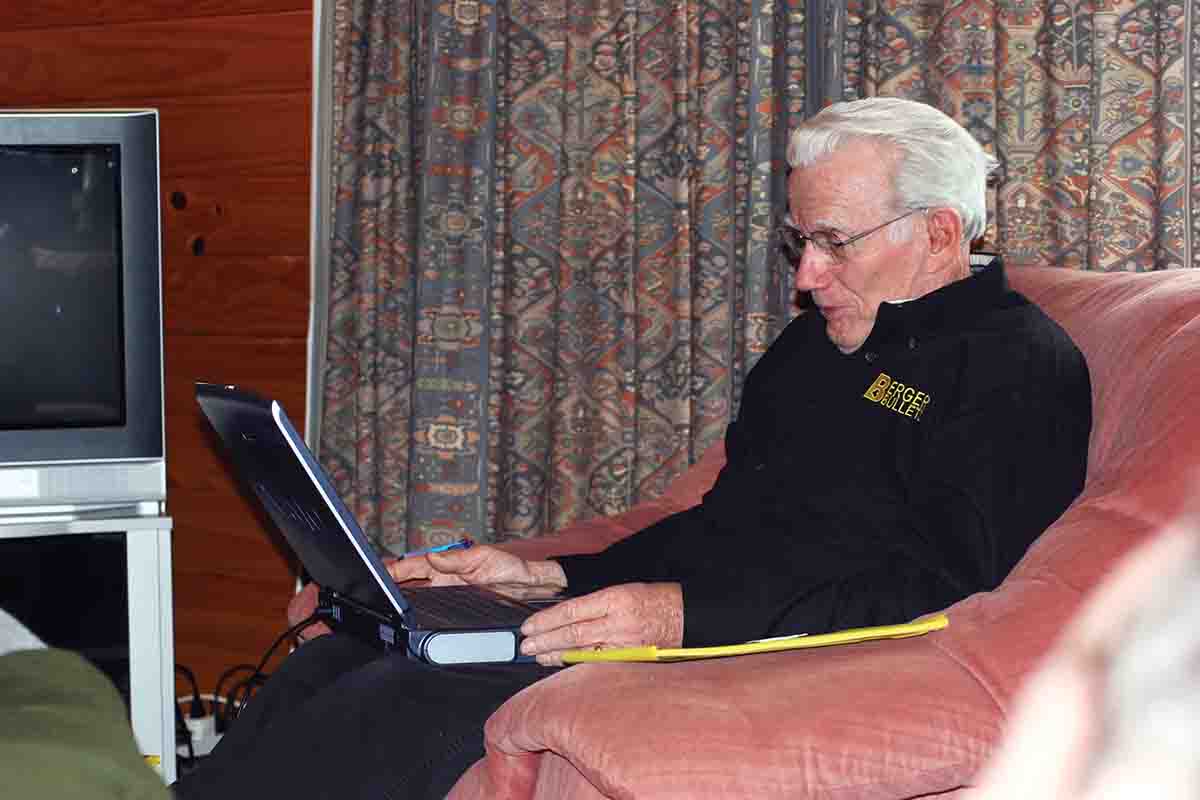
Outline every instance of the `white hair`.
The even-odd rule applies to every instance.
[[[794,168],[808,167],[852,141],[875,140],[891,148],[898,156],[892,185],[895,204],[904,210],[947,206],[957,211],[962,222],[964,247],[983,234],[987,224],[986,191],[987,176],[999,165],[961,125],[939,110],[927,104],[899,98],[873,97],[833,104],[802,123],[791,135],[787,150],[788,164]]]

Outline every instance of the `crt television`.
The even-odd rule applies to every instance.
[[[0,110],[0,397],[0,520],[49,514],[72,516],[120,511],[148,515],[163,513],[165,490],[158,116],[155,110]]]

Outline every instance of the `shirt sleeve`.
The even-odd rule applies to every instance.
[[[553,559],[562,567],[568,582],[568,587],[573,594],[580,594],[623,583],[668,581],[676,579],[671,566],[673,550],[687,547],[689,539],[702,524],[702,508],[697,506],[672,515],[613,544],[600,553],[557,557]]]

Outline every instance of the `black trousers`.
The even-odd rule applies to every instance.
[[[483,724],[508,697],[556,670],[531,664],[478,665],[458,667],[433,667],[410,660],[402,654],[385,656],[356,639],[336,634],[316,638],[295,651],[257,692],[211,754],[171,787],[180,800],[288,797],[294,800],[435,798],[441,800],[465,770],[483,755]]]

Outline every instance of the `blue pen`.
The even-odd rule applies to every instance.
[[[400,556],[402,558],[407,558],[458,549],[465,549],[473,546],[473,541],[468,538],[464,538],[451,543],[409,551]]]

